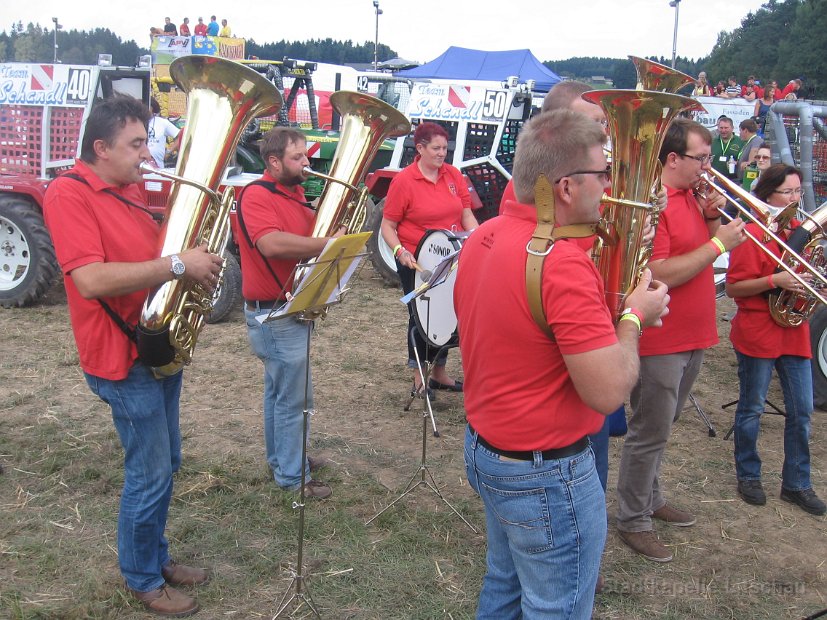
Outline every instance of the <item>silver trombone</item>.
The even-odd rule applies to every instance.
[[[748,220],[758,226],[764,233],[765,241],[771,239],[778,243],[786,255],[795,259],[799,265],[819,282],[821,287],[827,287],[827,278],[811,265],[772,230],[784,230],[797,212],[797,203],[792,203],[783,208],[775,207],[762,201],[731,181],[721,173],[712,168],[701,173],[701,184],[719,193]],[[827,305],[827,299],[814,287],[764,245],[762,241],[745,229],[744,234],[781,268],[786,271],[813,296],[821,303]],[[736,219],[719,207],[720,214],[730,222]],[[743,206],[730,194],[735,194],[756,213]],[[699,195],[706,197],[700,186],[698,190]]]

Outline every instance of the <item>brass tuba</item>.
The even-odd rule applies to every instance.
[[[827,221],[827,202],[811,214],[805,216],[805,221],[793,231],[787,241],[790,249],[784,251],[782,261],[787,268],[799,274],[803,273],[806,269],[801,261],[796,257],[796,253],[812,268],[818,271],[823,276],[827,275],[827,265],[825,261],[824,246],[826,235],[824,226]],[[770,313],[775,322],[784,327],[796,327],[810,318],[820,300],[810,293],[797,293],[782,289],[771,291],[768,299]],[[825,287],[824,279],[814,282],[814,287],[820,291]]]
[[[253,70],[223,58],[196,55],[178,58],[170,64],[170,75],[179,87],[187,93],[187,123],[183,132],[175,175],[145,166],[145,172],[172,178],[174,182],[167,205],[159,243],[159,257],[179,253],[206,243],[210,253],[222,254],[229,236],[229,215],[235,193],[230,187],[220,196],[217,191],[225,170],[234,155],[236,147],[247,124],[257,116],[277,114],[284,101],[275,86]],[[164,376],[173,374],[189,363],[205,318],[212,308],[213,294],[184,280],[172,280],[150,291],[143,308],[138,325],[138,348],[141,359],[155,368],[156,374]]]
[[[612,147],[612,197],[604,196],[603,201],[606,205],[602,219],[608,242],[600,235],[596,239],[592,254],[604,283],[607,303],[614,320],[619,316],[623,299],[636,285],[651,253],[651,248],[643,245],[642,240],[647,215],[656,215],[656,209],[652,202],[652,192],[660,173],[659,152],[668,127],[680,113],[703,108],[692,99],[669,93],[633,90],[586,91],[582,96],[587,101],[600,105],[607,117]]]
[[[385,138],[407,135],[412,125],[403,114],[390,105],[370,95],[348,91],[337,91],[330,96],[330,103],[341,118],[342,128],[338,144],[327,175],[305,168],[305,172],[328,180],[318,201],[316,217],[311,237],[325,237],[333,235],[339,227],[344,226],[351,232],[359,232],[365,222],[367,189],[358,187],[363,180],[373,159]]]
[[[629,59],[633,62],[638,76],[637,90],[668,92],[675,93],[687,86],[695,83],[695,79],[684,73],[651,60],[635,56],[629,55]]]

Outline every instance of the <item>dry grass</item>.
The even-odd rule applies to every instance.
[[[421,448],[421,416],[403,411],[410,378],[403,364],[404,313],[397,291],[383,287],[367,268],[347,302],[318,326],[312,349],[318,413],[313,417],[312,448],[335,462],[322,476],[335,489],[332,500],[308,503],[305,554],[313,600],[324,618],[472,618],[484,568],[484,535],[474,535],[427,487],[416,490],[367,527],[363,523],[393,500],[418,470]],[[119,447],[106,407],[89,392],[79,368],[60,287],[39,307],[0,312],[0,343],[5,353],[0,368],[0,459],[6,470],[0,478],[0,618],[137,618],[146,616],[120,586],[114,543],[117,502],[122,478]],[[769,500],[763,509],[746,505],[736,498],[730,442],[721,440],[733,417],[719,406],[737,396],[734,360],[721,322],[722,343],[710,352],[695,392],[719,432],[711,439],[694,410],[688,409],[678,424],[663,467],[668,494],[700,517],[694,528],[660,528],[661,537],[674,549],[676,561],[662,567],[637,558],[610,532],[603,567],[608,589],[596,602],[595,619],[800,618],[827,607],[827,523],[778,500],[783,420],[773,415],[764,420],[761,448]],[[297,519],[292,497],[274,487],[263,462],[260,424],[260,363],[249,354],[240,312],[227,323],[206,327],[186,380],[182,406],[184,457],[169,521],[169,534],[177,560],[212,567],[216,578],[197,594],[202,606],[199,619],[272,618],[284,593],[292,592],[290,568],[296,559]],[[428,463],[447,499],[482,530],[482,508],[465,481],[462,460],[462,396],[440,393],[435,407],[442,437],[428,436]],[[818,411],[813,418],[813,484],[827,496],[826,414]],[[612,442],[612,488],[622,440]],[[452,351],[449,369],[459,374],[459,355]],[[608,494],[609,515],[614,513],[615,498]],[[775,386],[770,400],[782,402]],[[303,608],[294,617],[311,617]]]

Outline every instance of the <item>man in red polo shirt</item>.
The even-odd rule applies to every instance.
[[[308,177],[303,169],[309,165],[304,134],[292,128],[277,127],[265,134],[259,150],[267,168],[262,177],[245,188],[238,201],[236,238],[239,242],[242,271],[242,287],[249,341],[254,354],[264,362],[264,425],[266,456],[277,484],[285,490],[298,490],[301,486],[302,466],[306,472],[305,496],[322,499],[332,495],[331,489],[321,481],[311,479],[310,473],[322,465],[322,459],[309,459],[302,464],[303,413],[305,406],[305,378],[309,377],[307,343],[312,324],[292,316],[264,323],[258,320],[286,301],[285,295],[293,290],[292,272],[300,260],[315,257],[322,251],[329,239],[310,237],[316,215],[305,198],[302,182]],[[313,409],[312,383],[307,391],[307,408]]]
[[[147,146],[146,126],[152,114],[143,103],[130,97],[116,96],[96,104],[86,122],[80,158],[71,172],[55,179],[47,190],[43,210],[63,272],[70,317],[82,368],[91,390],[111,407],[114,424],[124,450],[124,483],[118,518],[118,555],[121,572],[129,589],[150,610],[161,615],[181,617],[198,611],[196,600],[170,586],[203,584],[209,579],[206,571],[177,564],[170,557],[164,534],[174,475],[181,463],[181,441],[178,418],[182,373],[159,379],[138,358],[136,346],[126,331],[137,323],[148,290],[174,278],[183,278],[213,289],[223,260],[203,247],[157,258],[159,227],[145,205],[140,164],[153,160]]]
[[[605,415],[617,409],[628,395],[638,373],[637,345],[641,327],[657,325],[669,302],[665,285],[652,282],[648,272],[627,300],[629,307],[615,328],[606,304],[601,279],[589,256],[571,239],[557,240],[546,257],[542,277],[542,305],[553,340],[538,326],[529,310],[526,281],[527,244],[536,229],[535,184],[542,174],[551,184],[557,226],[592,224],[599,220],[600,198],[610,183],[603,147],[606,137],[600,126],[581,114],[563,109],[532,118],[520,131],[514,165],[514,185],[518,202],[507,203],[503,214],[484,223],[470,236],[462,250],[454,293],[465,372],[465,403],[468,425],[465,443],[465,461],[469,481],[485,504],[488,543],[487,570],[479,600],[478,618],[553,617],[590,617],[606,531],[605,497],[597,475],[587,436],[601,427]]]
[[[703,171],[709,169],[712,149],[710,132],[700,124],[686,119],[676,119],[669,128],[660,152],[660,160],[663,166],[662,181],[668,192],[668,207],[660,216],[649,266],[654,277],[670,286],[670,312],[661,329],[648,331],[640,341],[641,368],[640,379],[632,392],[630,402],[633,413],[628,421],[628,432],[622,449],[617,486],[618,501],[617,524],[621,540],[646,559],[658,562],[671,562],[673,554],[658,538],[653,528],[653,518],[674,526],[691,526],[696,522],[694,515],[667,503],[659,483],[660,465],[673,424],[678,418],[700,369],[705,349],[718,342],[715,312],[715,289],[712,264],[720,254],[735,247],[745,239],[743,220],[737,219],[723,226],[719,209],[725,201],[717,192],[707,199],[693,194]]]

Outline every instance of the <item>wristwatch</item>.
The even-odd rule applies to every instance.
[[[170,256],[171,262],[171,266],[170,271],[173,275],[173,279],[177,280],[182,278],[184,276],[186,269],[184,262],[180,259],[178,255],[174,254]]]

